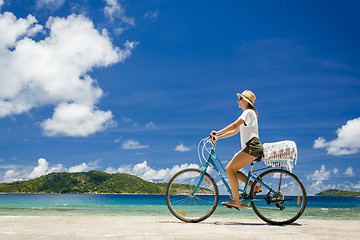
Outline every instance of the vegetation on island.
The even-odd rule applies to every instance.
[[[165,194],[167,183],[155,183],[146,181],[138,177],[129,174],[117,173],[111,174],[100,171],[92,171],[88,172],[69,173],[63,172],[53,173],[29,180],[25,181],[18,181],[10,183],[0,183],[0,193],[100,193],[104,193],[108,194],[112,193],[131,194]],[[180,184],[174,191],[184,191],[184,189],[192,189],[191,185]],[[204,195],[207,189],[203,189]]]
[[[360,196],[360,192],[352,191],[348,191],[333,189],[328,189],[330,190],[323,191],[319,193],[315,194],[315,196],[339,196],[354,197],[358,197]]]

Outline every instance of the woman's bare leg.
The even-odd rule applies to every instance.
[[[237,174],[236,175],[238,179],[244,183],[246,182],[247,178],[247,177],[243,172],[239,171],[235,173]],[[248,184],[248,185],[251,189],[253,182],[250,180]]]
[[[230,204],[240,207],[239,196],[239,189],[238,176],[241,181],[243,181],[244,176],[246,182],[246,176],[242,173],[237,171],[247,165],[251,162],[257,158],[255,157],[250,155],[242,151],[235,155],[234,157],[228,164],[226,167],[226,171],[228,178],[231,190],[232,190],[233,199],[234,200],[230,201]]]

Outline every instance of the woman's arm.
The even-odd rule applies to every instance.
[[[216,136],[216,139],[219,139],[228,137],[232,136],[236,134],[240,131],[239,126],[244,123],[244,120],[240,118],[239,117],[236,121],[230,124],[224,128],[218,131],[214,131],[210,134],[213,136]],[[219,136],[220,134],[224,134],[220,136]]]
[[[236,134],[240,131],[240,128],[239,127],[231,131],[229,131],[221,135],[217,135],[216,137],[216,141],[217,140],[224,138],[230,137],[235,135]]]

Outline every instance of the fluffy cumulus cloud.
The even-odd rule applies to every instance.
[[[188,164],[176,165],[171,168],[168,168],[156,170],[150,167],[147,163],[147,161],[144,161],[144,162],[136,164],[137,165],[131,166],[132,165],[121,166],[117,169],[110,167],[105,170],[105,172],[112,173],[125,173],[138,176],[139,177],[146,180],[151,181],[157,181],[161,182],[165,181],[165,182],[169,181],[172,176],[179,171],[183,169],[190,168],[199,168],[199,165],[195,164]]]
[[[88,73],[96,67],[105,67],[125,60],[130,54],[136,43],[126,41],[122,49],[113,45],[105,29],[97,30],[91,20],[81,15],[71,15],[65,18],[55,17],[50,17],[45,26],[39,25],[35,17],[29,14],[27,18],[18,18],[10,12],[0,13],[0,118],[28,112],[33,108],[49,105],[55,106],[53,116],[40,124],[46,135],[51,136],[61,135],[72,136],[86,136],[105,129],[113,124],[111,111],[100,110],[96,106],[102,96],[103,92],[96,82]],[[32,38],[38,34],[44,34],[48,32],[44,39],[37,41]]]
[[[112,120],[112,115],[111,111],[106,111],[97,110],[94,106],[84,105],[76,103],[72,103],[70,104],[61,104],[55,108],[54,112],[53,117],[44,121],[41,125],[44,129],[45,135],[50,136],[62,135],[71,136],[86,136],[102,130],[114,124]]]
[[[321,183],[326,180],[330,180],[329,179],[331,175],[331,171],[326,169],[325,165],[322,165],[320,169],[321,170],[315,170],[315,172],[314,173],[307,176],[307,178],[318,183]],[[337,173],[337,170],[336,171]]]
[[[352,167],[348,167],[345,172],[344,174],[350,177],[356,176],[355,175]]]
[[[182,143],[181,143],[175,147],[175,151],[184,152],[190,151],[191,149],[191,148],[186,146]]]
[[[313,146],[315,149],[324,148],[326,149],[329,155],[348,155],[358,153],[360,150],[360,117],[349,121],[347,123],[337,130],[337,138],[331,141],[327,141],[322,137],[320,137],[314,141],[314,145]]]
[[[83,163],[69,168],[68,171],[69,172],[86,172],[100,168],[101,167],[97,164],[101,161],[99,160],[96,161],[87,163]]]
[[[62,165],[63,164],[58,164],[50,166],[49,162],[43,158],[39,158],[37,166],[33,167],[29,167],[13,165],[6,165],[0,166],[0,182],[10,182],[15,181],[26,180],[35,178],[55,172],[86,172],[101,168],[98,164],[101,160],[93,161],[95,162],[84,163],[67,168]],[[1,169],[6,171],[2,173]]]

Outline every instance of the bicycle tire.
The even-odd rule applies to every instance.
[[[177,218],[185,222],[192,223],[203,221],[212,215],[217,206],[219,198],[219,193],[215,180],[207,173],[206,173],[201,185],[195,194],[191,195],[200,179],[202,172],[200,169],[184,169],[173,176],[168,183],[165,196],[167,205],[171,213]]]
[[[266,222],[273,225],[281,225],[293,223],[295,221],[302,215],[305,209],[307,201],[307,196],[305,188],[297,176],[283,169],[271,169],[259,175],[260,179],[266,184],[274,189],[281,196],[277,198],[264,187],[262,187],[262,192],[256,194],[255,191],[260,184],[256,179],[250,190],[250,196],[253,200],[251,205],[256,215]]]

